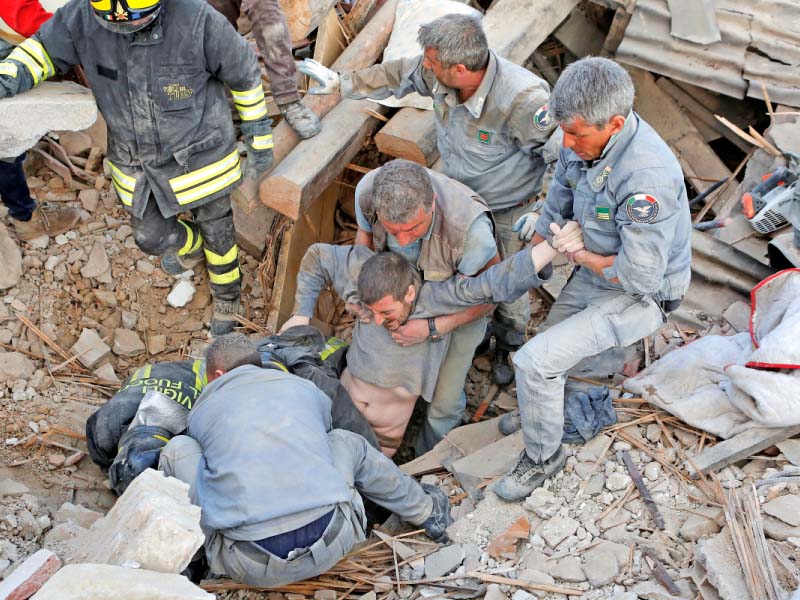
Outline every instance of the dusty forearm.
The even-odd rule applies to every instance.
[[[463,325],[490,314],[496,306],[492,304],[483,304],[470,307],[456,313],[445,315],[440,315],[435,318],[436,327],[438,332],[442,334],[446,334]]]
[[[603,270],[613,265],[617,255],[605,256],[596,254],[584,249],[575,253],[573,258],[576,263],[589,269],[601,277],[605,277]],[[612,283],[619,283],[619,279],[615,278],[609,281]]]

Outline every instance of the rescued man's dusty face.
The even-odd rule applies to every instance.
[[[562,123],[560,126],[563,132],[563,147],[571,149],[584,161],[593,161],[600,157],[612,136],[620,132],[625,122],[624,116],[616,115],[605,126],[599,127],[587,122],[580,117],[576,117],[568,123]]]
[[[416,291],[414,287],[410,286],[404,298],[399,300],[394,298],[390,293],[386,295],[375,303],[364,305],[373,313],[373,320],[377,325],[381,325],[390,331],[396,330],[407,322],[413,308],[413,303],[416,296]]]

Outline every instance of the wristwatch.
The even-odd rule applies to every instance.
[[[432,317],[427,319],[428,323],[429,331],[428,339],[434,342],[442,340],[443,336],[437,331],[435,322],[435,318]]]

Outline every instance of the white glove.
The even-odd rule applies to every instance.
[[[552,245],[559,253],[573,253],[578,251],[584,249],[583,234],[577,222],[573,221],[567,221],[563,227],[559,227],[556,223],[551,223],[550,228],[554,235]]]
[[[512,231],[517,232],[520,240],[528,242],[532,239],[535,233],[535,226],[538,216],[536,213],[530,212],[524,215],[517,220],[512,227]]]
[[[310,323],[310,319],[311,318],[299,315],[294,315],[287,320],[279,330],[279,334],[281,334],[292,327],[308,325]]]
[[[340,81],[339,74],[329,69],[314,59],[307,58],[297,64],[298,71],[316,81],[319,85],[309,89],[307,92],[313,95],[324,95],[338,92],[340,87]]]

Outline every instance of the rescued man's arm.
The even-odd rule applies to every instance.
[[[433,73],[422,66],[422,55],[415,57],[392,60],[357,71],[344,72],[340,74],[341,95],[353,99],[368,98],[378,100],[390,97],[401,98],[411,93],[416,92],[424,96],[430,96],[435,80]]]

